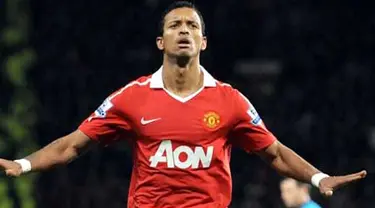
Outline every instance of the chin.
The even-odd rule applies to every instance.
[[[178,58],[190,58],[193,56],[189,53],[179,53],[175,56]]]
[[[185,49],[181,49],[177,51],[176,50],[176,55],[179,56],[190,56],[194,53],[192,51]]]
[[[175,54],[178,56],[185,57],[194,57],[198,55],[199,54],[194,51],[182,50],[184,51],[179,51]]]

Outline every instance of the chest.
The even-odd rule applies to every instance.
[[[144,102],[139,104],[132,115],[133,127],[136,133],[142,140],[152,142],[152,141],[171,140],[192,145],[209,143],[218,138],[226,137],[232,124],[232,110],[227,104],[225,100],[219,97],[211,96],[198,95],[192,99],[186,102],[181,102],[170,97],[161,91],[145,98]]]

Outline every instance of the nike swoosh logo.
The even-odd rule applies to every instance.
[[[149,120],[145,120],[144,117],[142,117],[141,122],[142,125],[146,125],[153,122],[160,120],[162,118],[158,118]]]

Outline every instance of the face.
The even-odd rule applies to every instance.
[[[299,205],[302,197],[301,196],[304,192],[305,190],[297,185],[297,182],[292,179],[287,179],[283,181],[282,181],[280,185],[281,195],[281,197],[284,203],[287,207],[295,207]]]
[[[206,37],[203,36],[202,31],[202,25],[199,16],[195,10],[190,8],[179,8],[173,10],[166,15],[164,21],[164,31],[163,36],[157,38],[157,45],[159,49],[164,51],[164,53],[174,56],[187,56],[192,57],[197,56],[200,52],[206,49],[207,42]]]

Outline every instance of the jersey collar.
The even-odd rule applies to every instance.
[[[154,89],[160,88],[164,88],[163,80],[162,78],[162,74],[163,66],[162,66],[153,74],[152,75],[150,83],[150,88],[156,88]],[[211,76],[213,75],[209,74],[203,66],[200,66],[200,70],[202,71],[204,76],[203,81],[204,88],[205,87],[216,87],[216,80]]]

